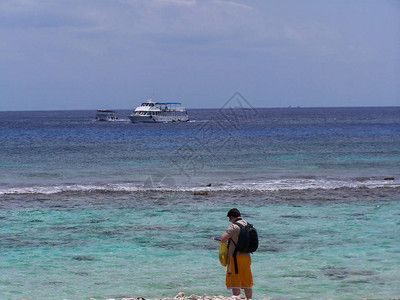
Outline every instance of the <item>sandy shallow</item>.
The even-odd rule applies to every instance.
[[[246,299],[244,295],[227,297],[223,296],[208,296],[205,294],[202,296],[194,295],[186,296],[183,292],[179,292],[175,297],[171,298],[162,298],[146,299],[141,297],[137,298],[123,298],[120,300],[237,300]],[[116,300],[118,299],[110,298],[107,298],[103,300]],[[400,300],[400,298],[393,299],[391,298],[387,300]],[[272,300],[269,298],[264,298],[261,300]],[[371,299],[363,298],[359,300],[369,300]],[[92,298],[89,299],[92,300],[96,300],[98,299]],[[332,299],[326,299],[329,300],[334,300]]]
[[[202,296],[194,295],[186,296],[183,292],[179,292],[175,297],[171,298],[156,298],[152,300],[235,300],[246,299],[244,295],[227,297],[223,296],[208,296],[205,294]],[[123,298],[120,300],[149,300],[151,299],[147,299],[139,297],[140,298]],[[107,300],[118,300],[113,298],[107,298],[109,299],[104,299]],[[99,300],[94,298],[90,298],[90,300]],[[262,300],[270,300],[270,298],[265,298]]]

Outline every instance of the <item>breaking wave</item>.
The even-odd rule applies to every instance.
[[[96,193],[119,192],[129,193],[142,192],[152,192],[156,193],[165,192],[190,193],[203,192],[260,192],[286,191],[317,190],[326,190],[367,188],[371,189],[384,187],[391,188],[400,188],[400,181],[392,179],[388,180],[378,179],[333,180],[323,179],[291,179],[279,180],[277,179],[260,182],[232,183],[227,183],[211,184],[199,186],[171,185],[150,186],[145,184],[129,183],[95,184],[67,184],[45,185],[4,186],[0,187],[0,195],[21,194],[40,194],[47,195],[65,193]]]

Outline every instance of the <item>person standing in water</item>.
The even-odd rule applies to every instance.
[[[221,238],[221,243],[225,243],[228,242],[228,257],[226,277],[226,287],[232,290],[232,294],[236,296],[240,295],[241,289],[244,289],[245,295],[247,299],[252,299],[252,294],[253,280],[251,268],[251,260],[250,253],[242,253],[238,251],[236,253],[236,261],[235,263],[234,255],[235,249],[239,239],[240,227],[235,223],[237,222],[246,227],[247,222],[241,218],[241,212],[236,208],[231,208],[228,213],[227,216],[232,224],[228,228]]]

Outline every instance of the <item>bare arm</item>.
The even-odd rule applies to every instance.
[[[226,243],[229,239],[230,238],[228,234],[226,233],[224,233],[221,237],[221,243]]]

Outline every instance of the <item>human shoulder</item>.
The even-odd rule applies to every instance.
[[[227,234],[231,237],[232,237],[232,234],[237,231],[240,231],[240,227],[237,225],[232,223],[232,225],[231,223],[226,231]]]
[[[234,223],[238,223],[244,226],[245,226],[249,223],[248,222],[242,219],[237,221]],[[232,224],[237,226],[240,227],[238,225],[234,224]]]
[[[244,226],[248,225],[246,221],[241,219],[242,220],[239,220],[234,223],[230,224],[226,232],[229,236],[232,236],[233,233],[239,233],[241,229],[239,225],[235,224],[238,223]]]

